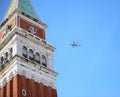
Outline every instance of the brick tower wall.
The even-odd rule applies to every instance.
[[[41,28],[31,23],[24,19],[19,17],[20,19],[20,21],[18,23],[20,24],[20,28],[24,29],[24,30],[28,31],[28,27],[31,26],[35,28],[37,30],[36,35],[37,36],[43,39],[45,39],[45,31]]]
[[[57,93],[56,89],[54,89],[51,87],[43,85],[42,83],[38,83],[31,79],[25,78],[25,76],[16,75],[16,76],[11,79],[13,80],[8,81],[6,85],[4,87],[0,88],[0,97],[57,97]],[[22,90],[25,89],[26,91],[26,96],[22,95]]]
[[[11,21],[7,24],[11,26],[11,30],[12,29],[16,26],[17,26],[27,31],[28,31],[28,27],[31,26],[35,28],[37,30],[35,35],[43,39],[46,39],[45,30],[39,27],[24,19],[18,16],[17,16],[12,19],[11,20]],[[0,39],[4,38],[3,37],[3,32],[0,32]]]

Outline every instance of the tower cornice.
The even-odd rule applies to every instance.
[[[23,60],[21,64],[20,58],[19,56],[15,56],[11,61],[7,67],[5,67],[5,69],[0,72],[0,88],[4,87],[8,81],[10,81],[13,77],[17,75],[21,75],[22,77],[22,75],[29,79],[33,79],[35,81],[39,83],[42,83],[47,86],[51,86],[52,88],[56,89],[56,85],[55,85],[56,83],[55,82],[56,78],[55,78],[57,74],[58,73],[51,71],[52,70],[48,71],[51,72],[51,73],[45,73],[49,70],[45,69],[42,68],[45,68],[41,66],[40,69],[34,69],[38,67],[36,67],[32,66],[34,67],[28,66]],[[51,74],[52,72],[53,72],[53,74]]]

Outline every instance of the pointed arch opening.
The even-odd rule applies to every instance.
[[[29,59],[34,60],[34,53],[32,49],[29,49]]]
[[[9,59],[9,55],[7,51],[5,54],[5,60],[7,63]]]
[[[45,56],[43,54],[42,57],[42,65],[46,67],[47,67],[47,60]]]
[[[40,55],[37,51],[35,54],[35,61],[38,63],[40,63]]]
[[[23,56],[26,57],[28,56],[27,49],[27,47],[25,46],[23,46],[22,51]]]
[[[10,48],[10,55],[9,53],[10,57],[11,59],[13,55],[13,48]]]
[[[1,65],[3,66],[5,63],[4,57],[2,55],[1,60]]]

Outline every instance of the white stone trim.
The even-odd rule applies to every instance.
[[[49,86],[53,88],[54,89],[56,89],[56,85],[55,81],[56,83],[56,78],[53,76],[49,74],[47,74],[41,70],[38,70],[32,66],[28,66],[28,64],[26,64],[23,62],[21,62],[15,59],[14,58],[14,63],[9,63],[11,64],[6,67],[5,68],[0,74],[0,88],[4,87],[7,83],[9,81],[15,76],[17,75],[17,74],[22,76],[23,74],[26,78],[31,79],[33,79],[35,82],[42,83],[47,86]]]

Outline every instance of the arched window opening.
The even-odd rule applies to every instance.
[[[27,57],[27,49],[24,45],[23,48],[23,52],[22,52],[24,57]]]
[[[38,63],[40,63],[40,54],[37,52],[36,51],[35,57],[35,61]]]
[[[46,67],[47,67],[47,61],[45,56],[43,54],[42,57],[42,65]]]
[[[5,57],[5,61],[8,62],[9,58],[8,52],[6,52]]]
[[[11,47],[10,52],[10,59],[13,55],[13,49]]]
[[[1,65],[3,66],[5,63],[4,57],[2,55],[1,60]]]
[[[3,38],[6,34],[7,36],[7,32],[8,34],[11,30],[11,25],[7,25],[5,32],[3,36]]]
[[[34,60],[34,54],[32,49],[30,49],[29,52],[29,59]]]

